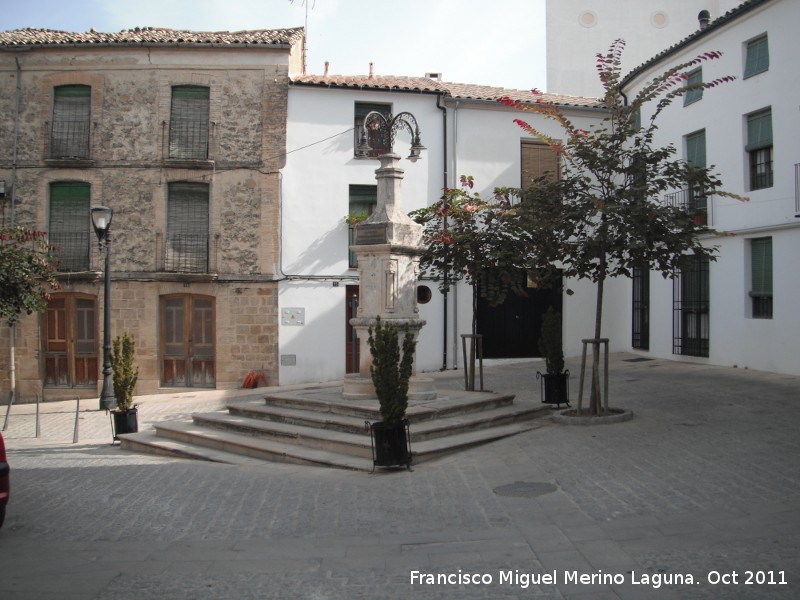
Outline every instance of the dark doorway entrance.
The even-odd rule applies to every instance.
[[[546,286],[528,282],[523,287],[527,293],[527,297],[509,294],[503,304],[493,307],[482,297],[478,297],[477,325],[478,333],[483,335],[484,358],[503,358],[536,357],[541,356],[538,346],[543,316],[550,306],[560,312],[562,308],[562,300],[561,277],[557,277],[554,281]]]
[[[346,285],[346,321],[345,325],[346,329],[346,350],[345,354],[346,358],[346,373],[359,373],[359,343],[355,328],[350,325],[350,319],[357,317],[357,310],[359,299],[359,286],[355,285]]]

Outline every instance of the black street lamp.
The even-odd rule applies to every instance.
[[[111,360],[110,315],[110,226],[113,215],[113,209],[103,206],[91,208],[90,212],[93,226],[98,239],[99,250],[105,254],[104,273],[104,321],[103,344],[103,383],[99,401],[99,409],[109,411],[115,406],[115,400],[113,389]]]
[[[412,136],[412,145],[407,159],[414,163],[420,158],[422,150],[427,149],[421,144],[419,128],[415,117],[410,112],[402,112],[395,116],[390,115],[386,116],[378,111],[371,111],[366,115],[362,124],[357,149],[356,156],[360,158],[368,158],[371,154],[372,148],[369,143],[368,129],[373,133],[373,139],[378,138],[380,146],[388,148],[388,152],[393,152],[394,142],[396,134],[399,129],[406,129]]]

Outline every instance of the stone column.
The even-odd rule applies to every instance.
[[[400,157],[392,152],[379,157],[381,165],[376,171],[377,187],[377,204],[375,212],[356,227],[356,245],[350,249],[357,255],[360,284],[360,296],[357,316],[349,321],[356,330],[359,338],[360,373],[346,375],[343,384],[343,397],[354,399],[376,398],[370,374],[372,359],[368,343],[368,329],[375,326],[377,317],[400,328],[407,327],[410,335],[417,336],[425,321],[419,318],[416,293],[419,271],[419,257],[423,253],[422,238],[423,227],[414,222],[402,209],[401,185],[404,171],[398,167]],[[409,387],[409,399],[432,399],[436,394],[432,379],[417,377],[415,364]]]

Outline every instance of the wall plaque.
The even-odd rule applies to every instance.
[[[356,229],[356,245],[368,245],[385,244],[387,239],[386,224],[360,224]]]

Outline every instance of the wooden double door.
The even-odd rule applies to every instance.
[[[98,338],[96,300],[94,296],[78,294],[59,294],[51,297],[46,310],[44,332],[44,385],[62,387],[96,387],[98,378]]]
[[[172,295],[161,297],[160,304],[161,383],[165,387],[214,387],[216,382],[215,337],[215,306],[213,298],[199,295]]]

